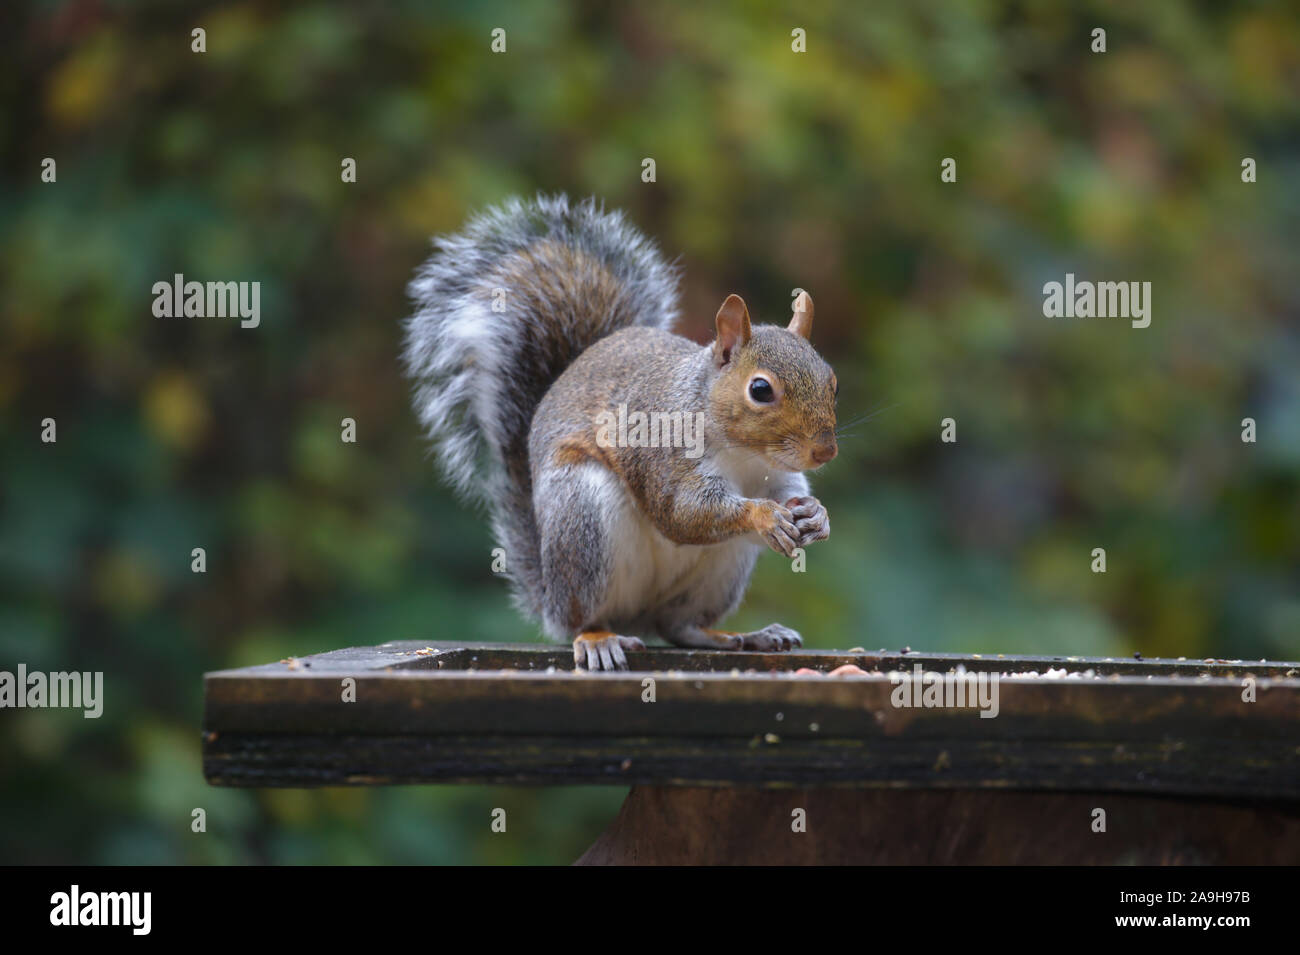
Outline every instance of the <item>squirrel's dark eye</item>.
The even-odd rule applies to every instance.
[[[750,382],[749,389],[750,398],[759,403],[771,403],[775,398],[775,394],[770,382],[761,377],[756,377]]]

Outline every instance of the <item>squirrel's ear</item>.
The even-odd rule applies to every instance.
[[[751,336],[751,326],[747,308],[743,300],[737,294],[730,294],[723,303],[716,316],[716,324],[717,338],[714,345],[714,360],[718,368],[728,363],[731,359],[734,349],[747,343]]]
[[[788,330],[806,339],[810,339],[814,312],[812,299],[806,291],[801,291],[794,303],[792,319],[788,326]]]

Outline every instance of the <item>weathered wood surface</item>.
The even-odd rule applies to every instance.
[[[1294,805],[1209,802],[1176,797],[1106,793],[1033,793],[998,791],[805,790],[711,789],[646,786],[633,788],[616,818],[577,864],[704,865],[976,864],[993,865],[1293,865],[1300,863],[1300,810]],[[793,831],[794,811],[803,809],[806,832]],[[1105,810],[1105,832],[1094,831],[1094,810]]]
[[[403,642],[206,675],[204,761],[206,778],[220,785],[273,786],[449,782],[657,784],[679,786],[805,786],[958,789],[1098,790],[1300,799],[1300,665],[1286,663],[1017,657],[814,651],[778,654],[659,650],[628,654],[633,673],[575,674],[568,648]],[[960,665],[968,671],[1094,670],[1096,678],[1001,680],[998,717],[982,720],[975,709],[894,707],[888,670],[911,670],[915,664],[939,673]],[[867,677],[795,676],[801,666],[826,672],[845,663],[883,672]],[[342,702],[341,683],[346,676],[356,680],[356,702]],[[1242,702],[1242,684],[1253,676],[1257,702]],[[656,703],[642,702],[646,678],[654,678]]]

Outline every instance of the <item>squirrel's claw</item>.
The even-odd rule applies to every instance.
[[[757,631],[742,634],[743,649],[748,651],[771,652],[778,652],[796,649],[802,647],[802,639],[799,633],[780,624],[773,623]]]
[[[624,651],[639,651],[645,649],[645,644],[638,638],[618,635],[607,631],[592,631],[579,634],[573,641],[575,668],[593,671],[627,671],[629,667]]]
[[[797,546],[802,547],[813,542],[829,538],[829,518],[825,507],[814,497],[791,498],[786,504],[795,520],[797,535]]]
[[[773,502],[770,510],[771,525],[763,531],[763,537],[772,549],[790,558],[798,545],[799,535],[792,512],[786,507]]]

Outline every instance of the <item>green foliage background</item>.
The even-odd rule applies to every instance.
[[[63,711],[0,711],[0,860],[31,862],[529,862],[573,859],[613,815],[622,790],[451,787],[265,792],[214,790],[202,781],[198,753],[203,671],[394,639],[536,640],[490,572],[486,526],[435,482],[397,365],[405,284],[436,234],[510,194],[561,190],[623,208],[685,269],[685,332],[702,340],[724,294],[739,290],[759,319],[784,320],[796,285],[816,298],[816,343],[838,370],[843,418],[874,412],[815,484],[835,527],[799,577],[773,556],[763,559],[740,626],[781,619],[815,645],[1000,652],[1295,658],[1300,655],[1300,348],[1297,231],[1300,220],[1300,28],[1295,5],[1259,3],[660,3],[199,3],[71,1],[4,5],[0,209],[0,668],[106,670],[106,713],[97,722]],[[1142,331],[1121,320],[1045,320],[1041,287],[1070,271],[1083,279],[1152,281],[1153,324]],[[263,324],[153,318],[151,284],[180,272],[190,279],[261,281]],[[509,809],[509,834],[489,833],[492,807]],[[189,572],[193,546],[208,548],[207,575]],[[957,445],[937,441],[944,416],[958,420]],[[39,442],[41,418],[57,418],[58,444]],[[338,441],[343,416],[358,421],[358,444]],[[1108,29],[1108,53],[1089,52],[1093,27]],[[940,183],[939,161],[957,158],[958,182]],[[358,183],[339,181],[343,156],[358,160]],[[190,833],[190,811],[207,808],[208,833]],[[1089,572],[1095,546],[1107,548],[1109,573]],[[1259,183],[1240,182],[1244,156],[1258,160]],[[508,53],[490,53],[489,32],[507,29]],[[1239,440],[1244,416],[1258,420],[1258,444]],[[57,158],[57,184],[39,181],[43,157]],[[208,53],[190,52],[192,27],[206,28]],[[807,54],[791,53],[792,28],[807,30]],[[645,156],[657,160],[658,183],[639,180]]]

